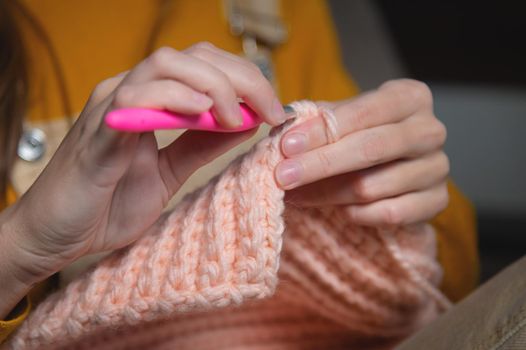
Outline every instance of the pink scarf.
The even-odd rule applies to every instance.
[[[283,158],[279,148],[280,136],[294,124],[319,115],[326,121],[329,140],[335,141],[335,121],[333,115],[309,101],[293,103],[298,116],[282,127],[275,129],[247,153],[234,161],[204,187],[189,195],[140,239],[126,248],[113,253],[64,289],[48,297],[30,316],[7,345],[15,349],[65,348],[106,349],[128,348],[167,349],[325,349],[355,348],[380,349],[389,348],[437,316],[450,303],[436,288],[442,275],[435,256],[435,237],[431,227],[398,229],[390,232],[353,225],[344,206],[307,209],[297,208],[284,202],[284,192],[274,182],[274,168]]]

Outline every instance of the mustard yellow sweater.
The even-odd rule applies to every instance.
[[[80,2],[61,0],[23,0],[24,5],[42,25],[55,49],[59,63],[63,71],[68,94],[74,112],[79,112],[96,84],[104,79],[131,68],[144,58],[147,43],[159,10],[159,2],[148,0],[115,0],[111,1],[95,0]],[[358,89],[343,67],[335,31],[326,2],[321,0],[283,0],[281,13],[289,31],[289,40],[273,52],[273,59],[279,84],[279,94],[283,102],[302,99],[323,100],[335,100],[347,98],[358,93]],[[478,279],[478,261],[474,210],[468,200],[450,183],[450,206],[432,222],[438,233],[439,259],[445,273],[441,288],[453,301],[459,300],[476,286]],[[221,0],[174,0],[166,9],[160,30],[154,42],[154,47],[168,45],[180,50],[200,41],[209,41],[220,48],[236,53],[242,52],[240,39],[230,34],[229,27]],[[53,69],[49,52],[25,19],[19,18],[29,58],[31,92],[28,119],[46,121],[64,117],[63,102],[60,92],[56,73]],[[25,318],[30,310],[30,302],[27,307],[12,319],[0,322],[0,342],[6,338]],[[17,197],[11,189],[10,194],[11,202]]]

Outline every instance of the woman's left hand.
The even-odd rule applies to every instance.
[[[447,179],[449,171],[449,161],[442,149],[447,135],[444,125],[434,116],[432,95],[425,83],[404,79],[387,82],[378,89],[349,100],[326,104],[333,110],[337,123],[338,140],[330,144],[327,139],[324,121],[318,117],[295,126],[284,135],[281,141],[282,151],[286,158],[276,167],[276,179],[286,191],[286,201],[302,206],[347,205],[353,221],[358,224],[370,226],[398,226],[427,222],[446,207],[448,202]]]

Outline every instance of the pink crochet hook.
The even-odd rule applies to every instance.
[[[111,128],[122,131],[133,132],[144,132],[165,129],[185,129],[209,131],[220,132],[237,132],[251,129],[264,122],[252,109],[245,104],[241,102],[240,107],[243,119],[243,123],[240,127],[232,129],[225,128],[220,125],[210,111],[205,112],[198,115],[186,115],[164,110],[151,109],[147,108],[136,108],[116,109],[107,114],[105,120],[106,124]]]

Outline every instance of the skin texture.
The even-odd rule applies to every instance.
[[[352,99],[324,105],[332,109],[337,120],[339,140],[331,145],[327,141],[324,122],[321,118],[314,119],[292,129],[282,138],[282,150],[287,159],[280,163],[276,170],[276,179],[287,190],[287,200],[302,206],[346,205],[356,223],[371,226],[385,226],[389,227],[422,223],[428,221],[445,208],[449,202],[446,182],[449,171],[449,161],[442,149],[446,138],[446,128],[434,115],[431,91],[425,84],[414,80],[404,79],[386,82],[375,91],[368,92]]]
[[[256,130],[226,134],[189,131],[163,149],[159,150],[153,133],[135,134],[119,133],[105,126],[104,117],[113,108],[134,107],[166,108],[183,113],[199,113],[212,108],[217,119],[225,127],[236,127],[241,119],[237,98],[242,97],[249,106],[268,123],[278,125],[286,116],[269,83],[252,63],[217,49],[210,44],[200,43],[182,52],[169,48],[161,48],[130,71],[100,83],[95,89],[79,118],[43,172],[27,192],[12,206],[0,214],[0,226],[3,244],[0,250],[0,279],[4,282],[0,288],[0,317],[4,317],[9,311],[27,292],[33,284],[51,275],[82,255],[111,250],[127,245],[138,238],[157,220],[168,201],[194,171],[253,135]]]
[[[241,121],[238,98],[242,99],[269,124],[278,125],[285,120],[284,112],[271,87],[254,64],[203,42],[182,51],[162,47],[131,70],[101,83],[96,87],[79,118],[39,178],[17,202],[0,214],[0,231],[3,243],[0,247],[0,299],[0,317],[4,317],[35,283],[58,271],[82,255],[120,248],[136,240],[155,223],[168,201],[194,171],[253,135],[256,130],[225,134],[188,131],[168,146],[159,150],[153,133],[133,134],[119,133],[105,126],[104,117],[111,109],[129,107],[163,108],[186,114],[199,113],[211,108],[220,124],[235,128]],[[287,200],[302,206],[338,204],[346,204],[357,222],[367,225],[398,225],[425,222],[447,205],[445,181],[448,171],[448,161],[442,150],[445,137],[445,128],[433,115],[431,94],[424,84],[409,80],[387,82],[377,90],[350,100],[325,104],[333,110],[338,122],[339,142],[327,144],[322,120],[310,120],[289,131],[282,139],[282,149],[287,159],[276,168],[276,179],[287,191]],[[303,134],[304,147],[289,139]],[[294,178],[291,163],[299,170]]]

